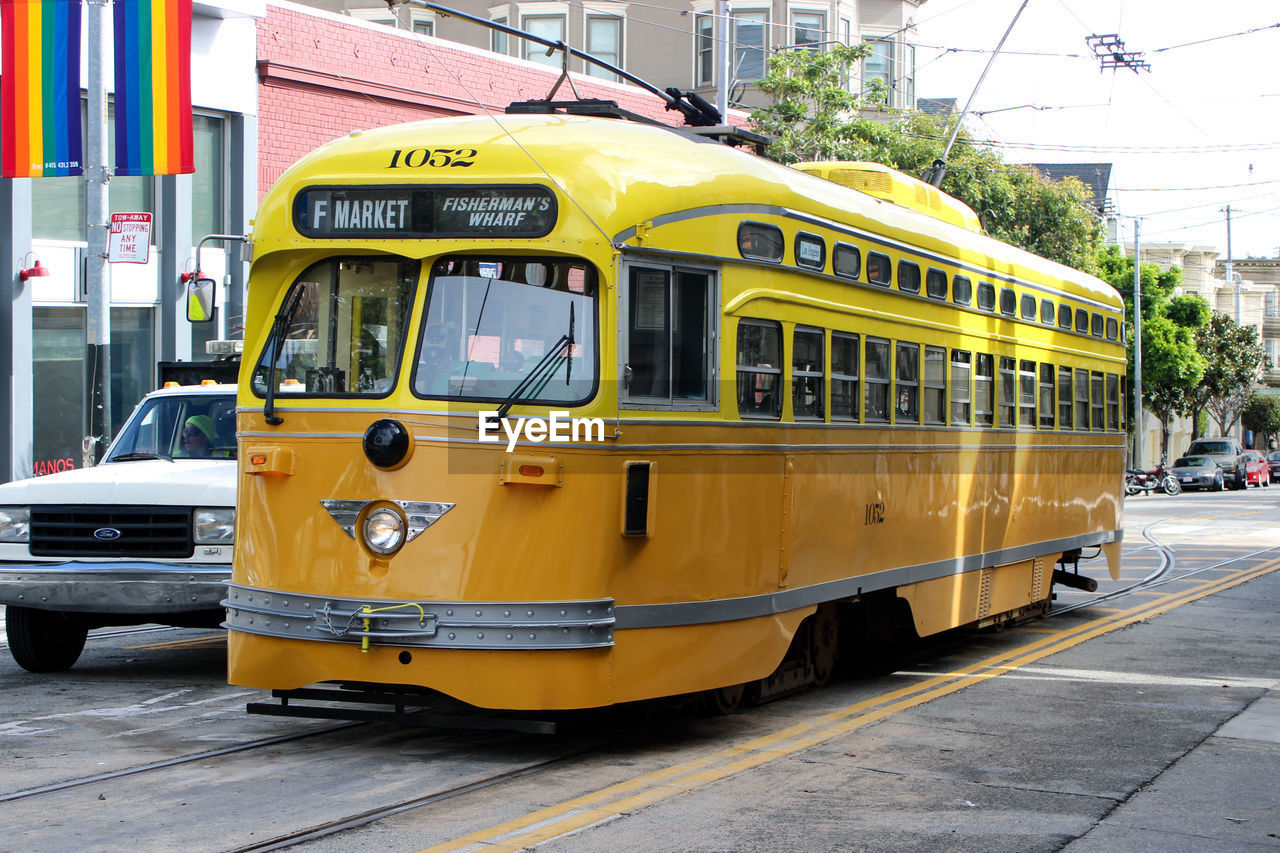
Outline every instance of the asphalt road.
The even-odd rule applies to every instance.
[[[1280,488],[1233,493],[1135,497],[1127,501],[1124,578],[1111,582],[1100,560],[1081,569],[1101,579],[1097,596],[1058,588],[1057,615],[1001,632],[962,632],[898,662],[890,671],[845,678],[829,686],[718,719],[661,711],[588,714],[555,737],[476,732],[449,732],[250,716],[242,708],[263,693],[225,685],[223,636],[213,631],[97,632],[77,666],[65,674],[36,676],[0,655],[0,850],[249,850],[292,846],[321,851],[482,850],[879,850],[1280,850],[1280,719],[1276,662],[1280,623]],[[1151,586],[1102,599],[1159,572]]]

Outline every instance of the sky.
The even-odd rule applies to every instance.
[[[1214,247],[1226,257],[1228,234],[1226,207],[1230,207],[1232,257],[1280,257],[1280,4],[1263,0],[1029,0],[973,101],[965,124],[972,136],[996,142],[1008,162],[1112,162],[1111,193],[1125,243],[1133,243],[1134,217],[1140,218],[1140,242],[1183,242]],[[915,12],[916,94],[922,98],[954,97],[961,111],[1023,0],[928,0]],[[1151,70],[1102,70],[1086,36],[1118,34],[1127,52],[1139,52]]]

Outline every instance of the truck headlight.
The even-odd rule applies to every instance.
[[[193,532],[193,539],[196,544],[231,544],[234,539],[234,530],[235,510],[231,508],[197,508],[194,513]]]
[[[29,539],[29,520],[30,512],[28,507],[0,507],[0,543],[27,543]]]
[[[365,543],[371,550],[380,555],[390,555],[399,550],[405,542],[406,524],[402,515],[391,507],[383,506],[375,508],[367,514],[362,527],[362,536]]]

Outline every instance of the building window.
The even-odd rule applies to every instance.
[[[703,86],[715,85],[715,39],[714,35],[715,23],[713,16],[704,14],[695,16],[695,66],[696,85]]]
[[[752,81],[760,79],[765,73],[765,52],[768,46],[767,27],[768,13],[764,11],[737,12],[734,16],[733,59],[733,76],[736,81]]]
[[[793,13],[793,43],[796,47],[817,50],[819,43],[824,42],[825,20],[824,13],[807,11]]]
[[[782,377],[781,362],[781,329],[779,323],[760,320],[743,319],[739,322],[737,337],[737,391],[739,414],[744,417],[778,419],[781,413],[780,385]]]
[[[875,89],[879,89],[887,97],[891,89],[892,81],[891,77],[893,60],[893,41],[885,39],[870,40],[871,53],[863,60],[862,75],[862,93],[864,97],[869,96]]]
[[[494,29],[496,30],[491,30],[491,50],[496,53],[504,55],[508,54],[508,33]],[[506,25],[507,21],[506,17],[492,19],[494,23]]]
[[[889,105],[910,108],[914,106],[914,73],[915,67],[914,46],[889,39],[874,39],[869,41],[872,53],[863,61],[862,93],[865,98],[876,89],[882,90]]]
[[[224,170],[225,157],[224,140],[224,121],[220,118],[195,114],[193,118],[193,159],[195,171],[192,177],[192,238],[197,241],[207,235],[225,233],[225,189]]]
[[[858,395],[859,339],[857,335],[833,331],[831,345],[831,409],[832,419],[858,420]]]
[[[824,334],[823,330],[795,328],[793,336],[792,369],[793,397],[793,414],[796,420],[820,420],[824,418],[823,400]]]
[[[615,16],[589,16],[586,23],[586,33],[587,53],[617,68],[622,68],[623,63],[622,50],[622,19]],[[618,75],[592,63],[586,63],[585,71],[588,75],[614,81],[619,80]]]
[[[560,15],[552,16],[526,16],[522,18],[522,28],[532,34],[550,41],[563,41],[565,37],[565,17]],[[553,51],[548,57],[545,45],[525,39],[523,49],[523,58],[534,62],[559,68],[562,64],[563,58],[560,51]]]

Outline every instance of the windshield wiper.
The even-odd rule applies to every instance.
[[[525,397],[531,386],[545,374],[545,378],[530,397],[536,397],[551,379],[559,365],[558,359],[562,353],[569,353],[575,342],[575,324],[574,303],[570,301],[569,325],[567,334],[563,335],[504,400],[497,413],[499,420],[505,418],[510,408]],[[564,355],[564,361],[568,363],[566,369],[566,385],[570,382],[572,360],[569,355]]]
[[[171,463],[174,461],[171,457],[154,453],[146,452],[133,452],[129,453],[116,455],[104,461],[109,462],[132,461],[144,460],[162,459]]]
[[[298,286],[285,301],[276,316],[268,338],[271,346],[271,357],[266,368],[266,380],[264,414],[265,421],[272,426],[283,424],[283,419],[275,415],[274,402],[276,364],[283,345],[283,339],[300,303],[304,287]]]

